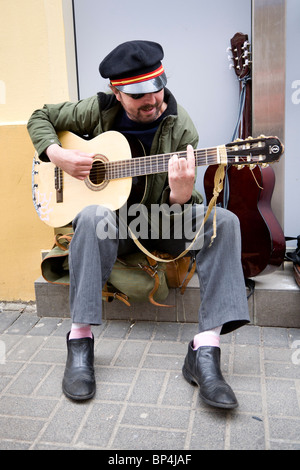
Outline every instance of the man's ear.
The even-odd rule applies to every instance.
[[[119,90],[115,87],[111,85],[109,85],[110,88],[113,93],[118,101],[120,101],[120,94]]]

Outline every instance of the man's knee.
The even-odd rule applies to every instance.
[[[233,244],[239,244],[240,242],[241,236],[240,221],[238,217],[232,212],[226,209],[217,208],[217,237],[222,238],[225,244],[227,239],[227,241]]]
[[[109,220],[111,224],[111,222],[115,220],[115,213],[109,209],[103,206],[99,205],[89,205],[80,211],[78,215],[74,218],[73,225],[74,227],[78,227],[79,224],[87,228],[91,227],[96,227],[100,220]]]
[[[94,220],[96,213],[97,206],[96,205],[92,205],[86,207],[79,212],[76,216],[73,221],[73,226],[77,226],[80,224],[89,224],[94,221]]]
[[[240,225],[240,222],[238,217],[232,212],[226,209],[221,208],[217,206],[217,222],[227,225],[227,224],[232,227],[234,226],[235,227],[239,229]]]

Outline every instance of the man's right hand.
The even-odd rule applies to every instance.
[[[46,149],[46,153],[51,162],[55,165],[60,168],[71,176],[80,180],[84,180],[89,174],[92,167],[94,154],[86,153],[78,150],[64,149],[57,144],[52,144]]]

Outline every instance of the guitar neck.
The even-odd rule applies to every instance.
[[[174,152],[174,153],[149,156],[137,157],[127,160],[108,162],[105,163],[105,179],[109,180],[123,178],[168,172],[168,162],[173,155],[186,158],[188,152],[185,151],[181,152]],[[227,155],[225,146],[219,146],[203,149],[198,149],[194,151],[195,159],[195,166],[204,166],[218,164],[227,164]]]

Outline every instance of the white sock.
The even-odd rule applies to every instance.
[[[198,349],[201,346],[214,346],[219,347],[220,345],[220,334],[222,327],[222,325],[213,329],[202,332],[194,336],[193,345],[194,343],[194,350]]]
[[[77,339],[86,338],[88,337],[92,338],[91,325],[88,324],[72,323],[71,331],[70,332],[69,339]]]

